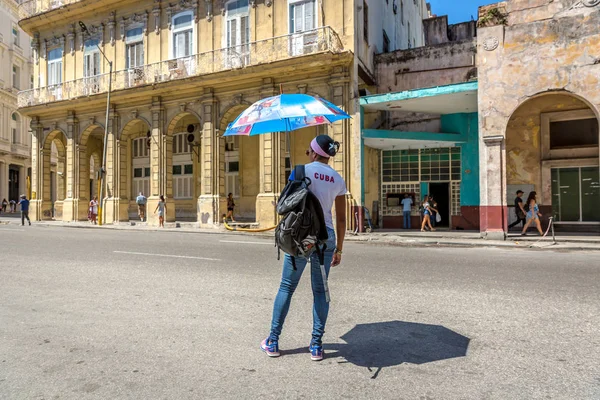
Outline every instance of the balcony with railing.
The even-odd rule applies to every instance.
[[[82,1],[83,0],[24,0],[19,2],[18,10],[19,12],[19,18],[23,20],[47,12],[57,9],[63,6],[75,3]]]
[[[202,53],[183,58],[169,60],[114,72],[112,78],[112,90],[115,91],[147,85],[152,85],[242,68],[291,59],[292,58],[321,53],[340,53],[344,50],[342,43],[336,32],[330,27],[323,27],[312,31],[281,36],[237,46]],[[102,74],[49,86],[22,91],[18,95],[18,107],[26,107],[106,93],[108,89],[109,74]]]

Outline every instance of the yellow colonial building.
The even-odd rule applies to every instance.
[[[273,205],[293,164],[304,162],[309,142],[317,133],[328,133],[343,145],[333,165],[348,181],[348,206],[360,204],[361,164],[357,104],[360,90],[373,84],[373,54],[398,47],[400,40],[379,30],[380,22],[374,20],[384,15],[392,29],[406,24],[404,13],[399,15],[397,1],[335,0],[120,0],[29,0],[20,4],[20,26],[34,38],[32,43],[35,69],[34,89],[19,93],[20,112],[32,118],[32,204],[30,215],[35,219],[86,220],[89,199],[96,195],[98,172],[102,163],[110,61],[113,65],[112,84],[107,129],[105,223],[122,222],[137,218],[135,200],[139,191],[149,197],[148,210],[153,211],[161,194],[167,198],[167,221],[197,221],[200,226],[218,225],[225,210],[227,193],[233,193],[236,203],[236,217],[270,226],[277,220]],[[357,118],[332,125],[293,132],[289,144],[283,133],[241,138],[223,138],[223,131],[246,107],[262,98],[279,94],[281,89],[284,93],[304,93],[324,97]],[[421,0],[422,13],[412,12],[413,43],[426,6]],[[149,224],[158,223],[150,211]],[[54,148],[56,166],[50,165]]]

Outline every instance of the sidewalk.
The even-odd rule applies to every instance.
[[[482,239],[479,232],[471,231],[448,231],[422,232],[415,230],[413,231],[376,231],[370,234],[362,233],[357,235],[347,232],[346,240],[359,243],[402,246],[455,247],[488,247],[534,249],[543,249],[567,251],[579,250],[594,251],[600,251],[600,235],[585,235],[562,234],[556,236],[556,244],[550,236],[542,238],[532,231],[529,236],[522,236],[516,232],[510,232],[506,241],[488,240]],[[45,226],[90,229],[102,229],[140,231],[151,231],[192,233],[242,235],[260,237],[273,237],[273,231],[260,233],[252,233],[240,231],[228,231],[222,225],[213,229],[198,228],[196,222],[177,222],[165,223],[165,228],[160,228],[133,221],[101,226],[93,225],[86,221],[78,222],[43,221],[32,223],[36,226]],[[0,215],[0,224],[20,225],[20,215],[16,214]]]

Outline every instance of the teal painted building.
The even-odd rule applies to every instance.
[[[377,222],[383,229],[398,229],[404,227],[403,209],[400,203],[407,193],[415,203],[411,211],[411,225],[413,229],[420,228],[420,216],[419,207],[425,195],[433,196],[442,219],[438,226],[454,229],[479,230],[480,179],[479,166],[479,146],[477,100],[477,81],[437,87],[368,96],[360,98],[361,114],[361,148],[363,179],[361,198],[368,209],[378,208]],[[418,126],[419,119],[436,122],[420,125],[438,127],[433,131],[407,131],[383,129],[368,129],[369,116],[380,115],[382,111],[397,121],[404,118],[412,122],[404,126]]]

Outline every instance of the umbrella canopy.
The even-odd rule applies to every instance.
[[[236,135],[249,136],[275,132],[287,132],[307,127],[331,123],[344,119],[351,118],[348,114],[328,101],[303,94],[284,94],[260,100],[255,103],[239,115],[237,119],[228,126],[224,136],[232,136]]]

